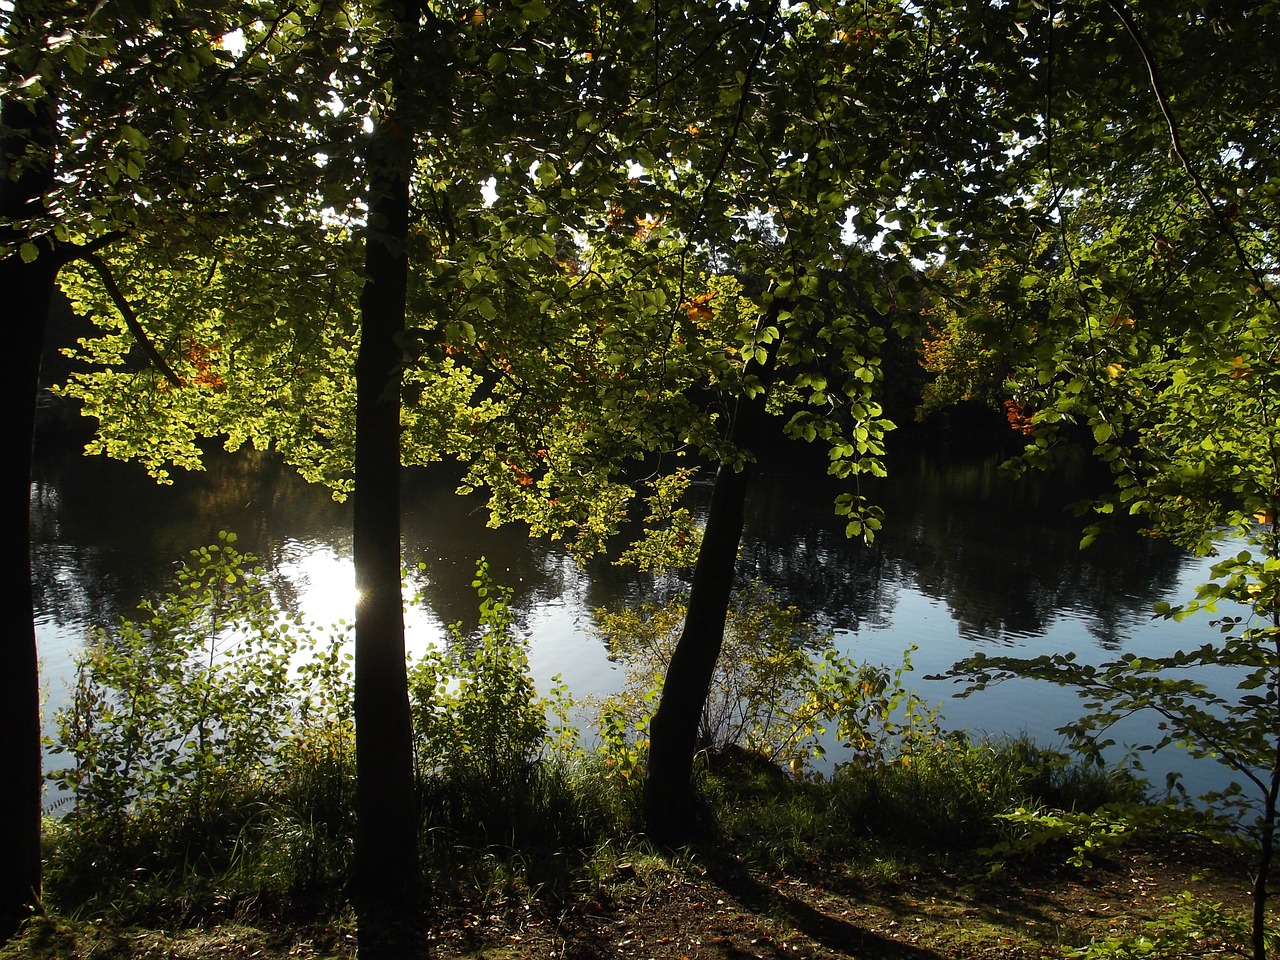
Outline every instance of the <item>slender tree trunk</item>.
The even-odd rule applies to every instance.
[[[40,842],[42,791],[39,685],[30,560],[30,484],[37,390],[45,332],[59,262],[51,243],[40,241],[37,259],[26,263],[17,251],[0,260],[0,296],[4,297],[4,325],[10,365],[0,390],[0,406],[9,432],[6,440],[0,508],[3,512],[0,566],[8,580],[0,595],[0,725],[4,747],[0,759],[5,783],[0,799],[0,943],[8,939],[39,902],[41,875]],[[32,107],[7,100],[0,109],[0,219],[19,222],[43,213],[42,198],[53,183],[53,106],[45,100]],[[10,176],[14,162],[29,149],[46,152],[42,160],[24,165],[16,180]],[[22,229],[0,227],[0,238],[15,245],[25,239]],[[23,4],[17,3],[11,17],[11,40],[22,30]]]
[[[717,471],[701,546],[694,570],[686,618],[666,674],[659,705],[650,725],[650,746],[644,792],[644,814],[647,833],[657,843],[675,846],[692,838],[695,827],[695,807],[692,782],[692,769],[700,721],[722,645],[744,519],[746,494],[752,472],[750,460],[739,471],[723,462]],[[737,402],[730,439],[739,448],[750,451],[756,444],[765,415],[764,393],[750,399],[743,397]]]
[[[358,597],[355,624],[355,709],[357,769],[357,825],[353,893],[358,918],[359,954],[362,960],[419,956],[425,953],[419,885],[418,814],[414,777],[411,721],[408,701],[401,580],[400,508],[400,393],[402,353],[395,340],[405,325],[407,278],[406,247],[413,154],[411,133],[393,116],[383,118],[369,146],[370,196],[366,242],[366,277],[361,299],[361,337],[356,367],[357,401],[353,545]],[[396,16],[402,32],[409,33],[417,22]],[[406,44],[412,37],[401,35],[396,43]]]
[[[1278,745],[1274,757],[1261,827],[1262,831],[1257,866],[1251,891],[1252,905],[1251,942],[1254,960],[1266,960],[1266,928],[1267,922],[1266,907],[1274,850],[1274,839],[1276,827],[1277,798],[1280,793],[1280,745]]]
[[[1280,730],[1276,730],[1272,763],[1263,812],[1258,862],[1251,892],[1253,910],[1251,935],[1254,960],[1266,960],[1266,908],[1273,859],[1277,813],[1277,805],[1280,800]],[[1272,629],[1280,632],[1280,614],[1272,614]],[[1280,640],[1275,640],[1273,652],[1280,658]],[[1273,677],[1273,688],[1280,688],[1280,678]],[[1275,545],[1275,528],[1273,524],[1270,544]],[[1275,557],[1275,550],[1271,549],[1271,556]]]

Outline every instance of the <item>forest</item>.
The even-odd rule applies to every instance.
[[[8,0],[0,4],[0,283],[17,374],[7,378],[6,569],[0,711],[7,788],[0,795],[0,956],[605,956],[1011,956],[1007,932],[919,944],[892,922],[855,921],[897,888],[914,907],[927,876],[961,891],[1022,866],[1085,887],[1119,856],[1159,856],[1170,896],[1147,923],[1091,926],[1033,917],[1046,933],[1017,947],[1026,956],[1275,956],[1280,939],[1269,904],[1280,779],[1280,441],[1272,413],[1277,393],[1280,5],[1270,0],[985,0],[702,0],[441,2],[314,0]],[[1124,522],[1214,560],[1211,581],[1156,616],[1205,618],[1204,644],[1171,655],[1082,664],[1071,652],[1028,658],[976,654],[950,672],[970,690],[1027,677],[1077,690],[1083,703],[1065,752],[944,732],[899,669],[856,662],[817,643],[781,597],[744,589],[738,566],[747,491],[762,459],[795,448],[840,488],[831,505],[850,538],[873,545],[886,519],[871,492],[893,431],[919,419],[952,424],[976,410],[1002,421],[1014,475],[1090,460],[1108,475],[1082,546]],[[166,593],[86,641],[71,708],[57,718],[64,768],[46,772],[75,797],[71,810],[46,811],[40,673],[31,588],[30,494],[38,397],[73,401],[95,429],[85,453],[139,462],[160,483],[201,466],[211,447],[265,451],[351,504],[356,591],[351,662],[326,632],[286,614],[233,534],[196,545]],[[617,613],[604,629],[628,666],[628,690],[601,707],[589,738],[567,721],[573,691],[534,689],[506,587],[482,564],[473,577],[481,629],[421,658],[406,658],[401,470],[447,462],[499,523],[649,571],[689,570],[680,603]],[[1168,796],[1096,761],[1117,720],[1140,711],[1159,716],[1158,743],[1224,765],[1232,784],[1206,797]],[[207,931],[232,920],[277,931],[278,940],[128,946],[131,929]],[[45,344],[55,294],[95,329],[74,342]],[[828,733],[844,751],[829,776],[806,767]],[[1236,672],[1229,696],[1187,672],[1203,664]],[[1234,903],[1191,892],[1221,865]],[[74,361],[65,383],[41,380],[50,348]],[[690,484],[711,482],[705,513],[688,508]],[[592,909],[617,919],[615,936],[585,922]],[[737,920],[693,922],[714,906]]]

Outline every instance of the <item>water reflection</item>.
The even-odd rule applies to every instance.
[[[998,645],[1031,654],[1069,649],[1096,661],[1137,642],[1155,651],[1198,643],[1205,624],[1151,623],[1154,601],[1184,599],[1206,570],[1166,544],[1129,534],[1103,540],[1084,553],[1077,549],[1083,523],[1065,509],[1095,482],[1083,472],[1014,480],[998,471],[999,456],[964,456],[923,448],[895,456],[889,478],[863,488],[887,510],[886,528],[873,548],[848,540],[830,505],[838,489],[805,465],[765,471],[751,491],[741,574],[761,580],[854,655],[875,662],[897,662],[904,648],[917,644],[917,676],[940,671],[981,645]],[[168,590],[175,562],[225,528],[239,534],[239,547],[263,560],[283,604],[322,625],[353,616],[354,593],[350,554],[350,509],[300,480],[273,457],[250,454],[211,456],[207,473],[180,476],[171,487],[158,487],[135,466],[46,452],[32,481],[32,527],[39,637],[51,710],[64,701],[72,657],[89,626],[111,623],[142,599]],[[531,639],[533,671],[540,684],[560,673],[578,697],[610,692],[619,678],[592,626],[592,609],[667,597],[683,585],[678,578],[656,581],[598,560],[582,568],[557,544],[529,540],[520,526],[491,530],[479,501],[454,496],[455,473],[445,467],[405,474],[404,545],[407,562],[426,564],[410,581],[420,595],[405,617],[411,649],[442,641],[447,623],[472,627],[478,614],[471,583],[479,557],[488,557],[495,580],[511,587],[518,621]],[[986,732],[1028,732],[1052,740],[1052,729],[1079,712],[1071,694],[1011,684],[945,710],[950,722]],[[943,699],[952,688],[920,681],[925,696]]]
[[[1063,617],[1078,622],[1102,649],[1117,650],[1149,619],[1153,600],[1169,595],[1188,559],[1183,550],[1130,532],[1103,538],[1085,552],[1078,549],[1085,523],[1067,508],[1096,488],[1097,480],[1082,469],[1015,479],[1001,470],[999,453],[975,458],[924,450],[901,454],[890,462],[889,478],[863,483],[863,492],[886,509],[885,527],[872,547],[848,539],[830,507],[838,488],[813,483],[812,474],[772,474],[761,480],[748,524],[746,558],[755,576],[769,583],[784,584],[788,596],[813,621],[828,629],[856,632],[890,625],[907,592],[946,604],[961,638],[1018,647],[1043,634]]]

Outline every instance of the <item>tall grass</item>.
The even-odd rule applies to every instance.
[[[1073,765],[1025,740],[973,743],[956,736],[894,761],[844,766],[828,779],[794,779],[780,770],[734,760],[700,773],[699,788],[715,829],[706,850],[729,847],[758,868],[785,869],[821,860],[865,875],[885,863],[972,860],[1008,833],[1000,815],[1027,805],[1089,811],[1102,804],[1141,799],[1142,787],[1125,775]],[[349,864],[353,820],[352,757],[340,744],[322,740],[284,752],[285,764],[276,776],[219,794],[216,804],[203,804],[201,818],[137,816],[107,830],[73,819],[49,823],[49,896],[61,912],[137,922],[194,922],[246,910],[292,914],[339,909]],[[599,887],[609,874],[601,862],[638,859],[644,849],[634,821],[635,787],[618,783],[596,757],[572,762],[538,757],[516,778],[427,776],[422,783],[424,877],[437,895],[458,902],[540,898],[560,903]]]

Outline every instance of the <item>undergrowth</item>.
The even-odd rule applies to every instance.
[[[354,831],[354,752],[348,661],[343,630],[319,633],[283,616],[272,602],[262,573],[225,538],[192,554],[168,596],[140,607],[140,616],[92,639],[82,660],[73,704],[62,714],[59,748],[72,762],[51,777],[77,798],[69,814],[46,822],[46,908],[62,917],[148,924],[190,924],[255,915],[291,919],[341,915]],[[739,598],[732,644],[745,652],[759,638],[759,657],[740,656],[717,681],[716,713],[709,716],[696,780],[713,832],[684,856],[714,858],[728,849],[748,865],[768,870],[823,861],[869,877],[896,864],[996,865],[1009,856],[1094,854],[1151,822],[1141,783],[1121,773],[1083,766],[1023,739],[977,742],[941,731],[939,714],[905,688],[905,671],[855,664],[824,649],[787,611],[757,593]],[[632,666],[633,685],[615,701],[600,704],[596,743],[585,747],[569,718],[575,705],[558,680],[544,696],[535,689],[505,592],[481,565],[474,582],[480,604],[480,628],[471,635],[454,626],[447,644],[410,664],[424,879],[437,898],[454,904],[540,902],[557,908],[677,867],[643,840],[639,818],[652,659],[672,621],[666,614],[610,622],[625,650],[625,623],[641,633],[644,662]],[[819,739],[841,745],[826,776],[800,760],[817,755]]]

